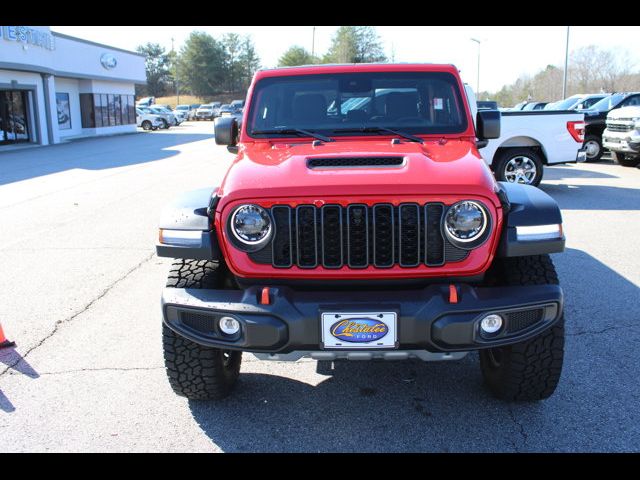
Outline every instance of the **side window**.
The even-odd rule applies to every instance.
[[[636,106],[640,105],[640,96],[633,96],[625,100],[621,106]]]

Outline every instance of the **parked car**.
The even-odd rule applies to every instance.
[[[175,116],[178,121],[178,126],[181,122],[182,123],[188,119],[188,112],[183,109],[173,109],[168,105],[154,105],[156,106],[164,109],[170,112]]]
[[[522,109],[522,111],[529,111],[542,110],[547,104],[547,102],[528,102]]]
[[[155,97],[145,97],[136,102],[136,107],[140,106],[141,107],[147,107],[155,103]]]
[[[614,160],[622,166],[635,167],[640,164],[640,106],[629,106],[611,110],[607,116],[606,124],[606,128],[603,133],[603,147],[609,149]]]
[[[159,128],[168,129],[175,121],[169,117],[169,114],[162,112],[159,113],[155,111],[148,107],[138,107],[142,112],[155,115],[159,117],[161,121],[161,127]]]
[[[575,104],[570,109],[577,110],[585,110],[589,109],[599,101],[611,95],[608,93],[600,93],[598,94],[592,94],[588,95],[581,99]]]
[[[239,377],[243,351],[263,360],[292,361],[305,357],[328,361],[343,359],[390,359],[453,360],[479,350],[480,370],[489,391],[506,401],[538,401],[552,395],[560,379],[564,353],[563,295],[550,254],[565,250],[561,211],[553,198],[533,186],[494,181],[487,165],[479,160],[478,144],[500,135],[500,112],[485,109],[473,114],[463,92],[458,69],[454,65],[412,64],[353,64],[262,70],[254,75],[247,104],[256,114],[240,127],[232,114],[215,119],[215,141],[237,154],[219,185],[181,194],[162,214],[156,251],[158,256],[174,258],[161,301],[164,358],[168,380],[175,393],[191,399],[221,399],[232,393]],[[328,99],[357,96],[369,98],[368,106],[328,115]],[[371,371],[370,381],[386,382]],[[378,101],[382,88],[392,91]]]
[[[170,126],[177,126],[181,123],[177,116],[170,110],[165,107],[160,107],[153,105],[148,107],[151,112],[158,115],[164,119],[167,123],[167,128]]]
[[[180,105],[177,105],[174,111],[174,114],[178,112],[182,114],[184,120],[191,120],[192,118],[191,112],[192,112],[190,105],[184,104]]]
[[[554,102],[548,103],[544,108],[544,110],[569,110],[575,105],[587,96],[586,94],[575,94],[565,99]]]
[[[501,130],[498,138],[488,140],[487,145],[480,150],[482,157],[491,168],[497,180],[502,181],[520,183],[537,186],[543,178],[543,171],[545,166],[563,163],[584,161],[586,155],[582,144],[584,140],[584,114],[577,112],[550,112],[543,110],[536,111],[501,111]],[[475,104],[472,90],[467,86],[470,104]]]
[[[212,105],[213,114],[214,118],[216,118],[220,116],[220,114],[221,102],[213,102]]]
[[[245,102],[244,100],[233,100],[230,105],[235,108],[240,110],[244,108]]]
[[[614,93],[596,103],[589,110],[583,110],[585,117],[585,141],[584,145],[587,152],[587,161],[595,161],[599,160],[604,152],[604,148],[602,144],[602,135],[606,127],[606,120],[607,116],[612,110],[628,106],[636,106],[640,105],[640,92],[627,92],[623,93]]]
[[[164,126],[163,119],[157,115],[150,113],[144,109],[140,108],[136,108],[136,120],[137,126],[142,128],[145,130],[155,130]]]
[[[195,119],[198,120],[214,120],[213,105],[214,104],[210,103],[208,104],[204,104],[199,107],[196,112]]]

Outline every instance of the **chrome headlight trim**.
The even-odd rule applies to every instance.
[[[233,244],[239,249],[246,252],[255,252],[265,247],[271,239],[274,233],[274,222],[268,209],[255,204],[242,204],[235,207],[227,223],[227,229],[232,235]],[[236,216],[242,209],[248,207],[253,207],[264,212],[269,221],[266,234],[261,239],[252,241],[242,238],[238,233],[234,227],[234,223]]]
[[[462,200],[449,206],[442,218],[442,229],[448,240],[456,246],[460,248],[467,249],[475,248],[485,242],[491,223],[491,218],[484,204],[478,201],[468,199],[470,200]],[[482,229],[472,237],[466,239],[458,238],[452,233],[450,231],[447,225],[447,217],[453,210],[457,206],[464,203],[470,203],[478,207],[482,215]]]

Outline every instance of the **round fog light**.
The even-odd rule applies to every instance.
[[[497,332],[501,329],[503,324],[503,320],[501,316],[496,314],[490,314],[482,319],[481,324],[480,322],[480,327],[483,333],[492,334]]]
[[[219,327],[222,332],[228,335],[234,335],[238,333],[240,329],[240,323],[235,319],[231,317],[222,317],[219,321]]]

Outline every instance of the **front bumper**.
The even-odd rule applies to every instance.
[[[457,303],[450,303],[450,285],[432,285],[420,290],[335,292],[313,291],[298,291],[285,287],[270,287],[269,304],[260,304],[262,288],[253,286],[244,290],[212,290],[165,288],[162,297],[163,318],[166,325],[182,336],[202,345],[233,350],[283,354],[299,351],[329,351],[322,348],[320,318],[323,311],[353,312],[392,311],[397,313],[397,347],[386,351],[423,350],[434,352],[460,352],[516,343],[532,338],[551,326],[561,317],[563,306],[562,289],[556,285],[547,285],[504,287],[475,287],[459,284]],[[499,313],[505,321],[502,331],[489,338],[481,336],[479,321],[488,313]],[[232,316],[241,323],[241,332],[232,338],[224,334],[218,328],[218,320],[223,316]]]
[[[615,132],[606,130],[603,134],[603,147],[615,152],[634,153],[640,153],[640,136],[637,131],[625,132]]]

